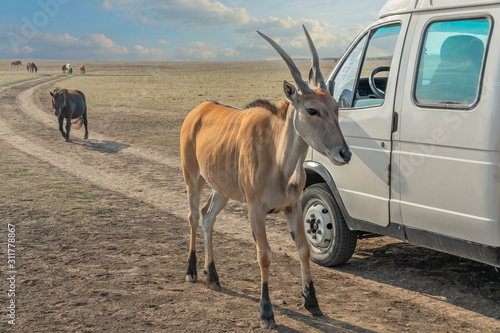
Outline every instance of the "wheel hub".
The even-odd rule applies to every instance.
[[[333,238],[333,227],[330,215],[328,210],[321,202],[317,201],[310,204],[307,208],[305,216],[304,227],[306,232],[306,236],[309,242],[315,247],[325,249],[329,247]]]

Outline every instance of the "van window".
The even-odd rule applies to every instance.
[[[353,108],[377,106],[383,104],[385,97],[385,93],[392,59],[400,30],[400,24],[395,25],[393,24],[372,30],[370,33],[360,40],[338,72],[334,80],[334,89],[333,96],[339,103],[339,108]]]
[[[333,96],[338,103],[340,108],[347,108],[351,107],[353,101],[352,98],[352,93],[355,84],[359,66],[364,50],[367,38],[366,34],[355,47],[342,65],[341,69],[338,72],[334,80],[334,87]]]
[[[472,106],[477,101],[481,75],[490,26],[490,21],[485,18],[435,22],[429,25],[426,31],[424,42],[421,50],[414,95],[418,105],[427,106],[434,106],[450,108],[466,108]]]

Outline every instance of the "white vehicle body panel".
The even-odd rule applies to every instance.
[[[400,33],[395,47],[382,105],[374,106],[341,108],[339,114],[342,131],[353,153],[350,165],[340,168],[333,166],[328,159],[317,152],[312,152],[312,160],[326,169],[331,179],[331,184],[351,229],[363,231],[375,230],[383,234],[395,224],[401,232],[401,238],[441,250],[500,266],[500,249],[500,65],[500,31],[496,25],[500,20],[500,1],[409,0],[405,1],[389,1],[379,13],[382,18],[367,27],[355,40],[327,79],[327,83],[333,83],[350,53],[365,34],[392,23],[401,24]],[[483,41],[485,48],[476,101],[469,106],[425,103],[416,98],[417,75],[426,75],[418,72],[419,62],[429,50],[423,48],[426,35],[433,23],[476,19],[490,22],[488,39]],[[487,246],[494,255],[493,259],[482,252],[478,254],[460,245],[442,245],[448,241],[460,244],[475,244],[480,248]],[[432,235],[434,240],[427,242],[424,235]],[[462,34],[474,36],[473,32]],[[433,78],[425,84],[431,85]]]

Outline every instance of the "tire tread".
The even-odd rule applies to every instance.
[[[352,256],[355,250],[357,243],[357,232],[350,230],[330,189],[326,183],[316,183],[306,188],[302,195],[301,202],[304,209],[306,203],[310,200],[309,196],[315,196],[321,199],[327,199],[325,203],[333,209],[334,222],[336,231],[335,241],[335,245],[332,249],[326,256],[322,254],[320,255],[311,251],[311,260],[320,265],[330,267],[340,265],[348,261]]]

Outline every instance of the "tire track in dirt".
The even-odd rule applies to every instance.
[[[180,161],[166,156],[159,156],[152,151],[140,150],[123,143],[116,142],[102,134],[90,131],[90,140],[81,140],[82,134],[72,131],[73,143],[65,143],[58,131],[56,118],[40,109],[35,103],[33,94],[43,84],[65,78],[51,77],[22,82],[3,87],[0,91],[0,98],[2,103],[0,115],[0,140],[31,156],[69,173],[85,182],[89,182],[100,188],[118,192],[124,195],[144,202],[180,217],[185,221],[185,231],[188,235],[187,212],[187,199],[180,169]],[[332,277],[337,281],[349,281],[350,287],[339,285],[335,290],[335,294],[319,295],[322,309],[338,318],[357,316],[364,323],[361,327],[371,327],[363,319],[362,304],[367,303],[379,304],[406,303],[419,310],[423,316],[440,318],[444,316],[458,327],[463,318],[467,318],[477,324],[476,328],[495,330],[500,326],[497,320],[446,302],[431,295],[396,287],[343,272],[313,265],[313,276],[321,293],[321,286],[329,286],[326,290],[331,290]],[[221,213],[215,226],[215,230],[237,240],[235,244],[243,242],[253,256],[255,252],[245,210],[238,204],[229,206]],[[285,255],[290,254],[299,266],[295,248],[282,221],[278,220],[277,227],[267,226],[269,241],[275,255]],[[350,295],[352,304],[346,304],[339,295],[351,294],[355,285],[357,295]],[[379,314],[370,318],[384,328],[382,308]],[[337,321],[329,317],[317,320],[337,325]],[[27,85],[28,89],[20,89]],[[398,331],[393,327],[390,331]]]
[[[154,152],[136,148],[126,144],[116,142],[102,134],[92,131],[90,122],[89,140],[82,140],[82,133],[71,131],[72,143],[67,143],[60,137],[57,118],[39,108],[35,102],[33,93],[43,85],[66,77],[57,77],[38,83],[38,80],[24,83],[32,86],[15,95],[15,104],[10,107],[18,109],[17,115],[8,115],[0,114],[0,138],[18,149],[96,186],[113,191],[117,191],[126,196],[152,205],[182,218],[186,220],[186,234],[188,234],[187,211],[187,199],[179,160],[168,157],[160,156]],[[250,244],[251,236],[250,226],[246,221],[246,216],[226,209],[219,217],[214,230],[232,228],[233,221],[238,221],[239,225],[231,236]],[[41,124],[46,137],[40,140],[39,135],[35,135],[22,126],[24,116],[36,121],[36,124],[31,123],[31,127]],[[12,103],[13,96],[7,96],[4,100],[4,105]],[[4,91],[17,87],[19,84],[6,87]]]
[[[37,77],[39,78],[25,80],[11,84],[1,87],[0,88],[0,94],[7,90],[12,88],[13,87],[14,87],[28,83],[39,81],[46,79],[46,76],[42,77]],[[46,81],[49,82],[51,81]]]
[[[51,116],[39,108],[34,99],[34,94],[42,85],[56,80],[51,80],[25,90],[20,93],[16,96],[16,102],[24,113],[46,125],[56,129],[58,128],[58,123],[57,118]],[[143,149],[139,149],[129,146],[121,153],[128,154],[148,160],[163,164],[173,169],[180,168],[180,161],[173,161],[167,158],[163,158],[152,152]],[[116,151],[121,145],[113,145],[113,142],[108,138],[102,134],[96,132],[92,132],[92,139],[90,142],[102,147],[102,149],[109,148],[109,151]],[[75,135],[74,130],[71,135]]]

